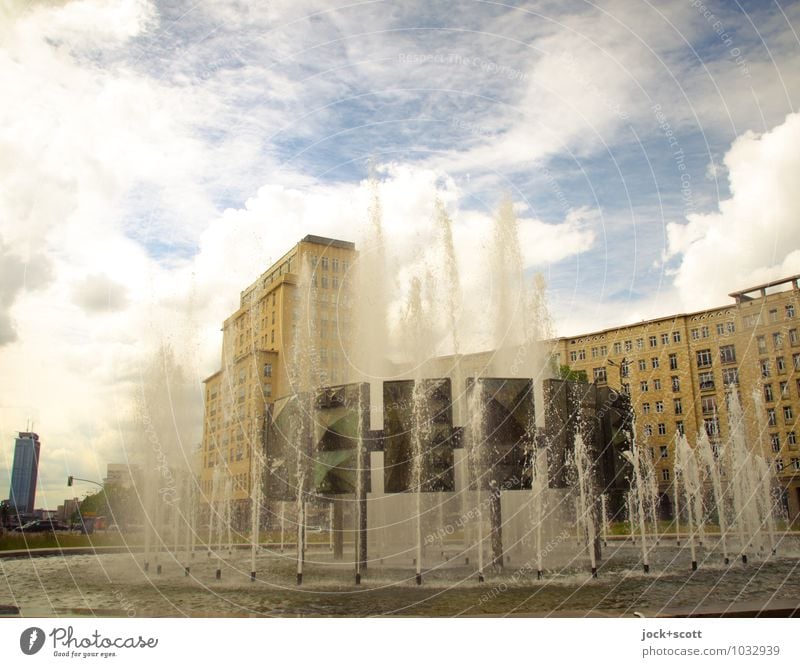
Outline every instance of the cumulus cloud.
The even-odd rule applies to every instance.
[[[0,347],[17,339],[17,333],[11,313],[11,309],[18,295],[25,289],[35,289],[47,283],[50,278],[50,263],[43,255],[34,255],[27,262],[23,257],[16,253],[0,239]]]
[[[734,142],[724,159],[729,178],[731,197],[720,202],[717,212],[689,215],[687,224],[670,223],[667,227],[668,241],[668,258],[677,258],[674,282],[687,309],[697,309],[727,303],[729,292],[766,281],[800,273],[800,190],[797,186],[800,180],[800,113],[791,113],[782,124],[762,134],[747,131]]]
[[[123,309],[128,303],[127,289],[122,285],[112,280],[106,274],[92,274],[76,285],[73,291],[73,298],[76,304],[85,310],[91,312],[115,311]]]

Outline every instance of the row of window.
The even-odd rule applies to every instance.
[[[785,464],[783,460],[779,458],[775,460],[775,466],[776,472],[781,473],[785,470]],[[791,466],[792,470],[796,471],[800,470],[800,458],[794,456],[791,460]]]
[[[614,354],[622,354],[624,349],[626,353],[634,351],[634,345],[637,351],[645,350],[645,338],[641,337],[634,340],[618,341],[613,344],[613,350]],[[661,345],[670,345],[670,338],[675,343],[681,343],[681,335],[680,331],[676,331],[669,333],[664,333],[660,334]],[[591,348],[592,358],[605,358],[608,354],[608,347],[605,345]],[[570,351],[570,360],[573,362],[586,360],[586,353],[585,349]],[[654,348],[658,346],[659,336],[655,335],[650,335],[648,341],[649,347]]]
[[[736,353],[734,345],[724,345],[719,348],[720,363],[725,364],[736,363]],[[712,353],[710,349],[705,349],[696,351],[696,362],[698,368],[706,368],[712,366],[713,362]]]
[[[760,312],[744,318],[745,325],[750,328],[754,328],[762,323],[761,313]],[[787,304],[784,308],[784,315],[785,319],[793,319],[795,316],[795,308],[794,304]],[[769,310],[769,322],[774,323],[778,321],[779,317],[779,312],[777,308]]]
[[[330,267],[333,272],[339,272],[341,266],[342,272],[347,272],[350,264],[346,261],[341,261],[337,258],[330,259],[324,256],[319,259],[316,255],[310,255],[311,264],[314,269],[319,268],[325,271],[327,271]]]
[[[770,359],[761,359],[759,362],[761,377],[768,378],[771,374],[772,365]],[[775,357],[775,368],[777,373],[781,374],[786,373],[787,369],[786,361],[784,357]],[[792,357],[792,363],[794,371],[800,371],[800,353],[795,353]]]
[[[734,334],[736,330],[734,321],[730,320],[723,323],[718,323],[716,326],[716,332],[718,336],[724,336]],[[692,328],[690,331],[690,336],[691,340],[696,341],[702,339],[709,338],[710,334],[709,326],[705,325],[698,328]]]
[[[781,400],[790,398],[789,385],[788,381],[781,381],[779,384],[779,395]],[[765,401],[770,402],[774,402],[775,397],[772,384],[765,384],[763,387],[764,397]],[[800,378],[796,382],[798,397],[800,397]]]
[[[720,346],[721,363],[735,363],[736,359],[734,345]],[[613,347],[613,354],[631,353],[634,349],[634,340],[627,340],[623,342],[614,342]],[[693,341],[710,338],[710,328],[706,326],[690,329],[690,336]],[[716,331],[718,336],[730,335],[735,333],[735,323],[731,321],[716,324]],[[679,343],[681,339],[680,331],[675,331],[670,334],[666,333],[660,334],[661,345],[669,345],[671,338],[674,343]],[[705,365],[711,365],[711,350],[702,350],[697,352],[698,358],[698,367]],[[591,355],[593,359],[604,358],[608,355],[608,349],[606,345],[591,348]],[[784,332],[774,332],[772,336],[774,349],[782,349],[784,342]],[[586,353],[585,349],[570,351],[570,360],[574,362],[586,360]],[[791,346],[800,344],[800,336],[797,329],[791,329],[787,332]],[[766,353],[766,336],[757,336],[759,353]],[[645,337],[635,338],[635,349],[640,352],[646,348]],[[659,343],[659,335],[650,335],[648,339],[649,348],[656,348]],[[794,318],[794,305],[787,305],[787,318]]]
[[[336,275],[329,279],[327,276],[321,276],[318,282],[317,275],[314,275],[311,282],[313,287],[320,287],[323,289],[327,289],[330,287],[334,289],[338,289],[340,285],[339,279]]]
[[[797,446],[797,439],[795,431],[790,431],[786,433],[785,443],[787,447],[794,450]],[[780,435],[777,433],[771,433],[770,436],[772,451],[776,453],[780,452],[781,448]]]
[[[790,329],[786,332],[781,331],[772,333],[772,338],[773,348],[777,350],[783,349],[787,335],[791,346],[795,346],[800,345],[800,336],[797,329]],[[756,337],[759,354],[767,354],[767,339],[763,334]]]
[[[785,424],[792,424],[794,419],[792,406],[783,406],[783,413]],[[768,426],[772,427],[777,426],[776,412],[775,408],[767,408],[767,420]]]

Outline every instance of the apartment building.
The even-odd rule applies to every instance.
[[[800,276],[796,275],[731,293],[733,303],[699,312],[671,316],[572,337],[558,338],[555,347],[559,362],[586,373],[590,382],[613,387],[630,395],[635,415],[637,440],[652,456],[664,505],[671,505],[674,489],[674,446],[676,433],[684,433],[692,444],[703,429],[715,445],[729,436],[727,392],[736,389],[742,406],[747,440],[766,454],[772,461],[784,492],[784,503],[791,518],[800,515],[800,449],[797,444],[800,407]]]
[[[231,481],[230,495],[239,511],[245,511],[250,492],[251,452],[262,444],[267,408],[278,398],[291,392],[290,371],[299,326],[313,332],[314,365],[321,385],[342,383],[346,366],[345,342],[349,339],[351,323],[347,287],[352,275],[351,268],[356,256],[355,245],[350,242],[308,235],[271,266],[240,294],[239,308],[224,321],[220,369],[204,380],[205,388],[204,425],[201,449],[201,488],[207,501],[227,492],[219,480]],[[304,270],[309,272],[305,291],[299,288]],[[214,483],[216,470],[217,490]]]

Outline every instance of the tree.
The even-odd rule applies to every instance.
[[[79,506],[81,515],[107,516],[109,523],[113,522],[122,525],[135,522],[136,516],[136,510],[138,506],[135,489],[113,484],[106,484],[103,489],[93,494],[86,496]]]
[[[567,365],[561,365],[559,369],[559,375],[560,379],[575,382],[587,383],[588,379],[586,371],[580,370],[573,370]]]

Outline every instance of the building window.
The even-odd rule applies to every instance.
[[[640,382],[640,390],[643,392],[647,392],[648,390],[648,383],[646,380]]]
[[[642,410],[643,414],[649,414],[650,412],[650,404],[649,402],[646,402],[642,403]]]
[[[735,363],[736,361],[735,347],[732,345],[720,346],[720,361],[724,364]]]
[[[712,371],[706,371],[699,373],[699,383],[701,391],[708,391],[714,389],[714,376]]]
[[[664,459],[668,458],[668,450],[667,446],[660,446],[660,458],[664,458]]]
[[[793,304],[787,304],[785,307],[785,315],[786,319],[793,319],[795,316],[795,309]]]
[[[703,368],[710,367],[712,363],[711,351],[708,349],[700,350],[696,352],[697,360],[697,368]]]
[[[645,359],[640,359],[638,362],[638,366],[640,371],[646,371],[647,366],[646,361]]]
[[[763,359],[759,361],[760,367],[761,376],[764,378],[770,377],[770,363],[768,359]]]
[[[706,432],[709,437],[711,437],[719,435],[719,422],[717,417],[713,417],[704,419],[704,427]]]
[[[615,342],[613,346],[614,353],[617,354],[621,354],[622,352],[622,344],[619,342]]]
[[[717,408],[716,399],[714,396],[706,396],[701,399],[701,405],[703,414],[712,414],[716,413]]]
[[[767,416],[768,426],[773,427],[777,425],[776,414],[774,408],[767,408]]]
[[[723,378],[723,383],[725,386],[736,385],[738,386],[739,380],[738,368],[727,368],[722,370]]]
[[[677,415],[682,414],[682,402],[681,398],[675,398],[674,401],[674,413]]]
[[[657,336],[653,335],[649,336],[649,344],[651,348],[653,348],[657,347]]]
[[[785,373],[786,371],[785,357],[776,357],[776,368],[778,373]]]
[[[676,421],[676,431],[681,435],[685,435],[685,429],[683,421]]]
[[[763,388],[765,401],[770,402],[774,401],[774,398],[771,384],[765,384]]]
[[[758,350],[759,354],[766,354],[767,350],[766,344],[766,340],[764,336],[757,336],[757,342]]]
[[[677,376],[672,376],[671,378],[672,390],[674,392],[679,392],[680,390],[680,378]]]
[[[783,334],[780,332],[774,332],[773,335],[773,345],[775,350],[783,349]]]
[[[666,425],[663,423],[659,423],[658,426],[658,434],[664,436],[662,435],[666,435]]]
[[[681,335],[680,331],[673,331],[672,334],[673,342],[676,343],[680,343],[681,341]]]
[[[651,360],[651,364],[653,369],[658,369],[659,367],[659,358],[654,356]]]
[[[665,345],[669,345],[669,334],[667,333],[662,333],[661,336],[661,344],[667,346]]]
[[[655,404],[655,409],[656,413],[663,413],[664,411],[664,405],[663,401],[656,401]]]
[[[790,449],[795,449],[797,445],[797,441],[795,431],[791,431],[787,433],[787,444]]]
[[[784,418],[786,423],[791,423],[793,420],[793,411],[791,406],[784,406],[783,408]]]
[[[771,448],[774,453],[780,452],[780,441],[778,433],[771,433],[770,436]]]
[[[593,368],[594,375],[594,379],[595,383],[600,383],[605,384],[607,381],[606,370],[604,366],[599,368]]]
[[[661,382],[659,378],[655,378],[653,381],[654,390],[658,391],[661,390]]]
[[[664,468],[663,470],[662,468],[662,481],[666,481],[664,482],[670,481],[670,471],[668,468]]]

